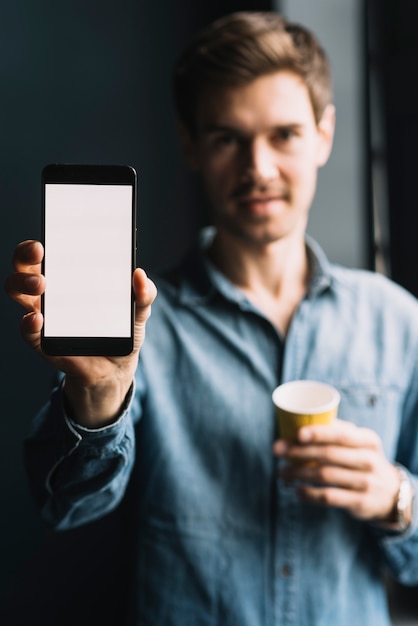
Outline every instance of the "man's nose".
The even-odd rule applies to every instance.
[[[245,149],[245,155],[243,163],[243,177],[256,180],[270,180],[276,178],[278,174],[278,170],[277,155],[270,145],[266,141],[259,139],[248,143]]]

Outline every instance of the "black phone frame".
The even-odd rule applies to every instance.
[[[137,201],[137,171],[131,166],[125,165],[92,164],[50,163],[43,168],[41,176],[42,200],[42,241],[45,246],[45,185],[57,183],[68,184],[83,184],[132,185],[132,238],[131,269],[133,274],[136,264],[136,223]],[[132,288],[131,293],[131,320],[129,337],[67,337],[45,336],[43,326],[41,333],[41,349],[47,356],[106,356],[110,357],[125,356],[131,353],[134,347],[134,332],[135,300]],[[44,297],[41,297],[41,310],[44,315]],[[44,274],[44,260],[41,267]]]

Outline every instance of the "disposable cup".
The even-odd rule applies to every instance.
[[[298,430],[303,426],[314,424],[330,424],[337,415],[340,398],[338,390],[329,384],[312,380],[295,380],[280,385],[273,392],[272,397],[276,410],[278,431],[280,437],[289,440],[295,440]]]

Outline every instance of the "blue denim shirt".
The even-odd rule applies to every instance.
[[[382,569],[385,565],[405,584],[418,584],[418,540],[417,519],[406,533],[396,536],[383,533],[372,524],[356,520],[343,510],[310,505],[298,500],[294,488],[277,479],[272,444],[277,435],[271,392],[278,383],[298,378],[317,379],[336,385],[342,396],[338,417],[378,431],[388,458],[405,465],[415,481],[418,470],[418,303],[412,296],[380,275],[331,265],[315,242],[307,240],[311,269],[310,286],[293,319],[285,340],[246,297],[196,251],[180,270],[156,281],[159,291],[147,329],[131,400],[117,424],[93,431],[76,426],[64,414],[59,387],[35,421],[35,429],[25,448],[29,474],[46,518],[59,529],[73,527],[103,515],[119,504],[129,483],[135,495],[132,517],[136,531],[137,569],[134,624],[155,626],[389,626]]]

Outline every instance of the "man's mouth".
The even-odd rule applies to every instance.
[[[279,201],[284,201],[285,199],[284,194],[280,195],[271,195],[265,196],[257,195],[251,196],[245,195],[237,197],[238,202],[251,204],[254,203],[265,203]]]
[[[277,211],[279,206],[288,201],[290,195],[284,191],[270,192],[265,193],[245,193],[236,195],[235,199],[239,207],[248,212],[255,215],[269,215]]]
[[[245,212],[247,215],[255,217],[268,217],[277,213],[282,203],[278,197],[247,197],[243,198],[238,201],[238,206],[240,210]]]
[[[241,203],[255,203],[289,201],[289,191],[285,188],[262,186],[253,186],[247,185],[245,186],[241,186],[234,191],[232,195],[234,199]]]

